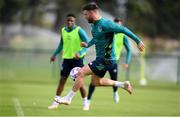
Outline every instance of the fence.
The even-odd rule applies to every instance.
[[[36,77],[39,82],[44,79],[41,77],[59,77],[59,65],[61,61],[56,61],[54,65],[50,65],[49,63],[49,59],[53,51],[49,50],[29,50],[23,49],[19,50],[7,49],[0,48],[0,79],[6,78],[13,79],[14,77],[18,77],[22,80],[26,79],[26,78],[30,81],[31,77]],[[123,72],[122,68],[122,64],[125,60],[125,56],[123,55],[118,65],[119,65],[120,77],[123,78],[125,77],[129,79],[137,79],[142,77],[142,73],[140,72],[144,72],[144,76],[146,79],[157,80],[165,80],[176,83],[177,85],[180,84],[180,55],[176,55],[152,54],[151,55],[147,55],[145,58],[145,63],[144,70],[145,71],[141,70],[141,60],[139,56],[132,56],[132,59],[128,72]],[[86,64],[95,58],[94,52],[92,50],[91,53],[87,53],[87,55],[85,58]]]

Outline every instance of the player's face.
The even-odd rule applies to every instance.
[[[93,13],[94,12],[85,10],[84,9],[83,14],[85,18],[88,22],[89,23],[93,23],[94,19],[93,21]]]
[[[68,18],[67,16],[66,23],[66,24],[68,28],[72,28],[73,26],[74,24],[75,26],[75,18],[70,16]]]

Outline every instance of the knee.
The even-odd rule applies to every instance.
[[[99,81],[99,86],[102,86],[103,84],[103,80],[101,78]]]
[[[84,70],[82,69],[80,69],[77,74],[77,77],[84,77]]]

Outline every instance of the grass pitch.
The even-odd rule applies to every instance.
[[[58,65],[53,67],[49,62],[47,55],[39,56],[32,59],[29,58],[29,55],[23,57],[23,58],[18,55],[14,55],[10,58],[5,56],[0,56],[0,116],[64,116],[180,116],[180,86],[176,86],[176,84],[172,82],[152,80],[148,80],[148,84],[145,88],[138,85],[139,78],[130,78],[134,88],[134,91],[132,95],[130,95],[122,89],[119,89],[120,101],[117,105],[113,102],[112,89],[111,87],[97,87],[93,97],[90,110],[86,112],[82,110],[82,99],[79,92],[77,93],[73,100],[71,105],[68,106],[64,105],[60,105],[59,108],[52,110],[48,110],[47,107],[52,103],[56,88],[58,80]],[[63,96],[72,88],[72,82],[69,78],[63,93]],[[86,78],[86,84],[88,85],[90,79]]]

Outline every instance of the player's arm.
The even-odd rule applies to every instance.
[[[92,40],[88,42],[90,43],[81,42],[81,47],[89,48],[90,47],[95,44],[94,41],[95,43],[94,39],[90,39]]]
[[[140,51],[143,51],[144,49],[144,44],[142,42],[135,34],[125,27],[119,25],[111,21],[107,21],[105,25],[103,25],[103,29],[104,28],[106,32],[110,32],[123,33],[129,37],[136,42]]]
[[[63,43],[62,38],[61,39],[58,46],[54,52],[50,59],[50,63],[55,61],[56,56],[60,53],[63,47]]]
[[[127,69],[129,64],[130,63],[132,54],[131,53],[129,41],[127,36],[125,34],[123,39],[124,41],[123,40],[123,45],[124,45],[127,52],[126,57],[126,63],[124,64],[124,68]]]
[[[88,43],[89,41],[89,39],[86,32],[85,33],[85,29],[84,31],[81,27],[79,30],[79,32],[78,32],[82,42],[84,42]]]
[[[79,32],[80,39],[81,37],[81,42],[88,43],[89,41],[89,39],[86,32],[81,28],[80,27],[78,34]],[[79,58],[85,55],[87,50],[87,48],[85,48],[81,49],[77,54],[76,52],[75,58]]]
[[[92,40],[87,44],[87,48],[88,48],[95,44],[95,40],[94,39],[90,39]]]

